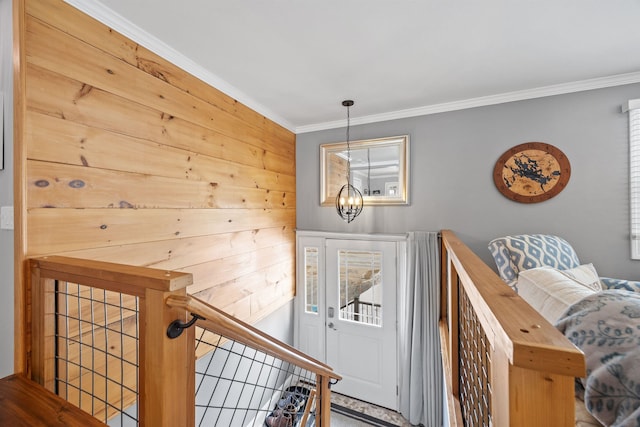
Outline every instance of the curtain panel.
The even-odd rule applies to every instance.
[[[407,278],[407,286],[400,295],[399,305],[400,379],[399,401],[401,414],[414,425],[441,426],[443,419],[443,379],[438,324],[440,312],[440,247],[438,233],[417,231],[408,233]]]

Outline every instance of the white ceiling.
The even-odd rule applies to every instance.
[[[356,104],[351,109],[352,124],[431,113],[621,84],[640,82],[640,0],[455,0],[122,0],[66,0],[74,5],[284,126],[298,133],[344,125],[346,113],[341,100],[354,99]]]

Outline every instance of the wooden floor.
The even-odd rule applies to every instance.
[[[62,399],[38,384],[20,375],[11,375],[0,380],[0,426],[25,427],[43,426],[60,427],[82,427],[107,426],[105,424]]]

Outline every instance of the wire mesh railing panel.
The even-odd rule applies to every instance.
[[[316,378],[315,374],[255,349],[198,327],[196,334],[196,354],[203,355],[196,361],[196,426],[258,426],[279,427],[312,426],[319,422],[315,409],[319,403],[316,398]]]
[[[485,333],[462,286],[458,286],[459,291],[459,388],[461,409],[466,426],[471,427],[481,426],[488,427],[492,425],[491,416],[491,364],[490,347]]]
[[[139,302],[137,297],[58,280],[55,292],[55,330],[56,364],[55,387],[58,395],[111,426],[126,427],[138,425],[137,399],[138,395],[139,341]]]

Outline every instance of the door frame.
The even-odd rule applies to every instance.
[[[408,239],[408,234],[376,234],[344,233],[300,230],[296,230],[296,294],[294,302],[294,347],[306,351],[301,346],[300,326],[301,318],[305,308],[304,293],[304,248],[300,243],[301,238],[309,238],[316,241],[320,252],[318,259],[318,281],[319,287],[318,291],[319,305],[326,309],[326,297],[325,293],[326,275],[324,270],[326,264],[325,253],[327,240],[356,240],[396,242],[396,248],[396,364],[395,369],[398,382],[400,377],[399,339],[397,331],[400,313],[399,308],[400,297],[406,288],[406,274]],[[326,311],[322,313],[323,324],[323,331],[321,339],[323,350],[326,346]],[[326,362],[326,351],[321,354],[310,354],[311,356],[324,363]],[[399,395],[397,391],[395,408],[388,409],[399,410]]]

